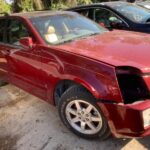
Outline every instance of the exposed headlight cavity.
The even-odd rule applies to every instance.
[[[136,101],[142,100],[145,99],[150,98],[149,92],[147,87],[142,77],[142,73],[137,69],[132,67],[124,66],[126,67],[117,67],[116,70],[117,77],[120,88],[124,101],[125,104],[132,103]]]

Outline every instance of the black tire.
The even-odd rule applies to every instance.
[[[6,81],[2,80],[0,80],[0,87],[4,86],[8,84]]]
[[[96,138],[100,138],[100,140],[102,140],[106,139],[111,135],[107,122],[104,117],[103,113],[102,112],[96,103],[96,100],[91,93],[90,93],[83,87],[75,85],[75,86],[70,87],[69,89],[65,91],[66,92],[62,95],[61,100],[58,105],[59,114],[61,119],[65,126],[69,129],[74,133],[79,136],[83,138],[90,139]],[[102,124],[101,128],[100,129],[97,133],[91,134],[85,134],[80,132],[74,128],[72,127],[67,118],[66,113],[66,108],[69,103],[74,101],[77,100],[81,100],[89,103],[96,108],[101,116]]]

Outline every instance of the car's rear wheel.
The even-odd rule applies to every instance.
[[[59,113],[60,117],[65,125],[72,131],[76,134],[82,137],[87,138],[95,138],[99,137],[102,139],[108,138],[110,131],[108,127],[107,123],[100,109],[96,104],[95,102],[95,98],[84,88],[80,86],[73,86],[70,88],[62,95],[61,100],[59,104]]]

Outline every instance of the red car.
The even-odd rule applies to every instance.
[[[0,78],[1,84],[7,81],[36,96],[58,107],[60,118],[67,127],[76,134],[85,138],[95,138],[99,137],[103,139],[107,137],[112,133],[116,137],[141,137],[150,135],[150,36],[143,33],[133,33],[126,31],[109,31],[91,21],[84,17],[72,12],[60,12],[45,11],[41,12],[36,12],[16,14],[0,17]]]

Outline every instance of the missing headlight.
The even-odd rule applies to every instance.
[[[124,101],[125,104],[131,103],[145,99],[150,98],[149,91],[143,79],[142,78],[140,71],[138,69],[131,67],[120,67],[116,69],[117,77],[120,88]]]

